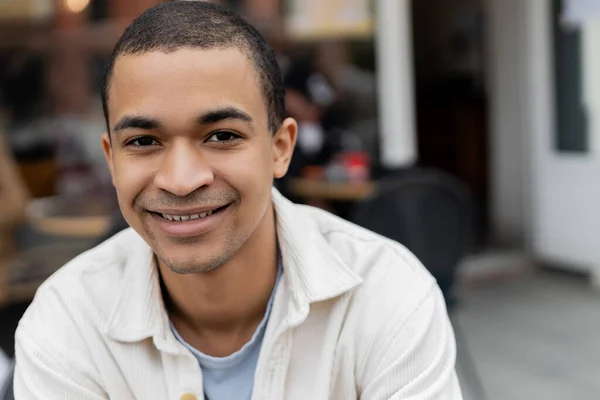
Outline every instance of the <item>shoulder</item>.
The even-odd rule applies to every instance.
[[[106,334],[109,318],[128,280],[126,279],[127,269],[137,266],[130,258],[135,251],[137,239],[133,231],[124,231],[95,248],[82,254],[60,269],[39,288],[31,304],[20,321],[15,334],[15,393],[28,398],[39,398],[39,393],[74,398],[106,398],[101,369],[105,362],[108,343]]]
[[[402,244],[384,237],[324,211],[308,207],[302,207],[303,211],[315,222],[321,235],[328,244],[329,248],[346,266],[363,279],[362,287],[359,291],[365,291],[387,289],[395,294],[394,298],[399,293],[406,293],[418,298],[424,298],[436,285],[435,280],[429,272],[417,258]]]
[[[440,333],[450,328],[443,296],[434,278],[420,261],[407,249],[402,245],[323,211],[305,208],[305,210],[317,224],[319,230],[328,243],[330,248],[347,267],[362,278],[363,282],[350,293],[350,310],[348,314],[350,325],[354,327],[355,343],[365,351],[364,356],[375,360],[380,349],[382,357],[387,346],[399,338],[405,338],[404,345],[409,349],[411,340],[417,340],[427,329],[426,325],[435,319],[440,326]],[[423,332],[419,333],[414,330],[416,325],[421,325]]]
[[[32,302],[19,323],[19,330],[32,333],[40,340],[53,341],[63,339],[67,342],[73,336],[77,329],[72,329],[85,325],[93,325],[96,329],[103,330],[107,323],[121,291],[126,283],[125,275],[131,266],[128,261],[135,247],[140,245],[141,238],[129,229],[118,234],[96,247],[80,255],[61,268],[40,286]]]
[[[418,259],[402,245],[329,214],[316,210],[307,210],[317,222],[320,231],[330,247],[346,266],[362,278],[363,283],[347,294],[348,302],[345,325],[348,343],[354,354],[357,387],[363,398],[389,398],[393,396],[404,398],[461,398],[454,370],[456,347],[453,333],[443,296],[435,280]]]

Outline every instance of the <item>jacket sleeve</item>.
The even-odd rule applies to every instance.
[[[97,400],[109,399],[100,382],[99,373],[91,356],[86,340],[53,290],[48,290],[43,285],[38,291],[34,300],[20,321],[15,336],[15,359],[14,392],[16,400],[46,399],[51,400]]]
[[[16,353],[16,361],[14,381],[14,392],[16,400],[45,399],[51,400],[68,399],[94,400],[109,399],[98,385],[92,381],[85,370],[89,367],[85,366],[80,370],[74,365],[69,365],[48,347],[40,346],[32,335],[20,328],[16,335],[15,349]]]
[[[373,356],[367,356],[364,371],[360,400],[462,400],[462,394],[455,370],[456,348],[454,336],[441,292],[434,283],[430,291],[407,318],[395,317],[393,310],[387,314],[386,320],[382,325],[370,353]]]

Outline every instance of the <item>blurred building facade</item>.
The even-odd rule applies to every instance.
[[[537,262],[591,275],[596,284],[600,275],[600,248],[597,244],[600,214],[597,205],[600,200],[598,142],[597,105],[600,98],[598,75],[600,14],[597,2],[592,0],[452,0],[438,5],[448,13],[462,4],[465,11],[471,3],[472,9],[479,8],[482,12],[479,57],[462,57],[461,69],[475,71],[481,78],[484,120],[487,132],[484,139],[477,135],[457,141],[472,151],[483,143],[486,151],[482,157],[475,156],[475,163],[485,166],[486,173],[480,177],[486,188],[487,212],[492,243],[521,249],[527,257]],[[459,16],[457,26],[465,25],[469,17],[464,13]],[[445,27],[443,13],[438,15],[438,29]],[[454,43],[459,48],[468,44],[467,37]],[[433,8],[433,0],[419,3],[426,3]],[[415,52],[416,57],[423,57],[423,53]],[[439,68],[439,63],[428,68]],[[440,52],[440,47],[431,50]]]
[[[276,48],[296,49],[330,39],[356,41],[371,55],[377,84],[377,113],[379,162],[390,169],[415,164],[443,169],[456,175],[468,184],[476,199],[485,245],[515,248],[531,259],[545,261],[600,276],[600,248],[594,241],[600,234],[600,168],[597,112],[600,102],[598,50],[594,47],[600,31],[592,12],[584,13],[586,0],[383,0],[373,1],[223,0],[219,1],[243,14],[265,32]],[[88,149],[98,158],[97,133],[103,127],[98,100],[100,73],[118,36],[135,16],[161,0],[5,0],[0,3],[0,76],[4,101],[0,129],[13,132],[27,130],[21,122],[53,115],[80,118],[89,133]],[[51,163],[26,154],[33,147],[15,134],[11,138],[26,171],[30,188],[40,188],[40,197],[53,191],[44,183],[53,178]],[[336,9],[353,10],[338,17],[342,24],[331,30],[315,16],[333,13]],[[287,26],[295,28],[296,36],[290,43],[280,44],[277,39]],[[14,81],[11,70],[23,70],[25,66],[33,71]]]

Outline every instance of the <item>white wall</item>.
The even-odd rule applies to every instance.
[[[525,107],[523,94],[525,59],[525,44],[523,40],[524,18],[523,14],[524,2],[536,0],[485,0],[484,5],[486,24],[487,85],[489,89],[490,133],[490,213],[493,239],[498,243],[519,246],[526,246],[528,240],[529,210],[529,165],[527,161],[529,154],[529,146],[523,111]]]
[[[587,111],[589,135],[590,135],[590,151],[594,154],[600,154],[600,45],[600,20],[594,19],[585,23],[582,32],[582,49],[583,79],[584,102]],[[597,183],[600,187],[600,182]]]
[[[528,73],[532,80],[537,80],[537,86],[530,85],[531,101],[532,131],[535,147],[533,163],[534,187],[533,250],[539,259],[559,263],[566,268],[590,272],[596,283],[600,282],[600,162],[597,141],[600,128],[598,118],[600,114],[598,82],[598,28],[594,25],[588,25],[583,29],[582,58],[585,95],[590,125],[591,151],[586,154],[576,154],[560,153],[555,150],[552,141],[555,129],[553,114],[552,91],[545,88],[552,87],[553,75],[549,69],[550,63],[542,63],[552,56],[551,38],[547,18],[542,18],[549,13],[548,5],[545,0],[534,0],[529,7],[532,43],[530,47],[535,50],[530,56],[531,68]]]
[[[378,0],[376,10],[377,29],[376,34],[376,46],[379,118],[381,163],[387,168],[396,168],[410,166],[417,160],[417,150],[415,120],[414,91],[414,80],[412,50],[411,2],[410,0]]]

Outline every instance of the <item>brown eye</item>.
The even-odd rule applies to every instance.
[[[239,138],[239,136],[232,132],[225,131],[221,131],[213,134],[209,137],[208,141],[211,142],[227,142],[232,141]]]
[[[128,145],[130,145],[136,147],[147,147],[152,146],[158,144],[158,142],[154,139],[151,137],[146,137],[148,136],[144,137],[137,138],[129,142]]]

